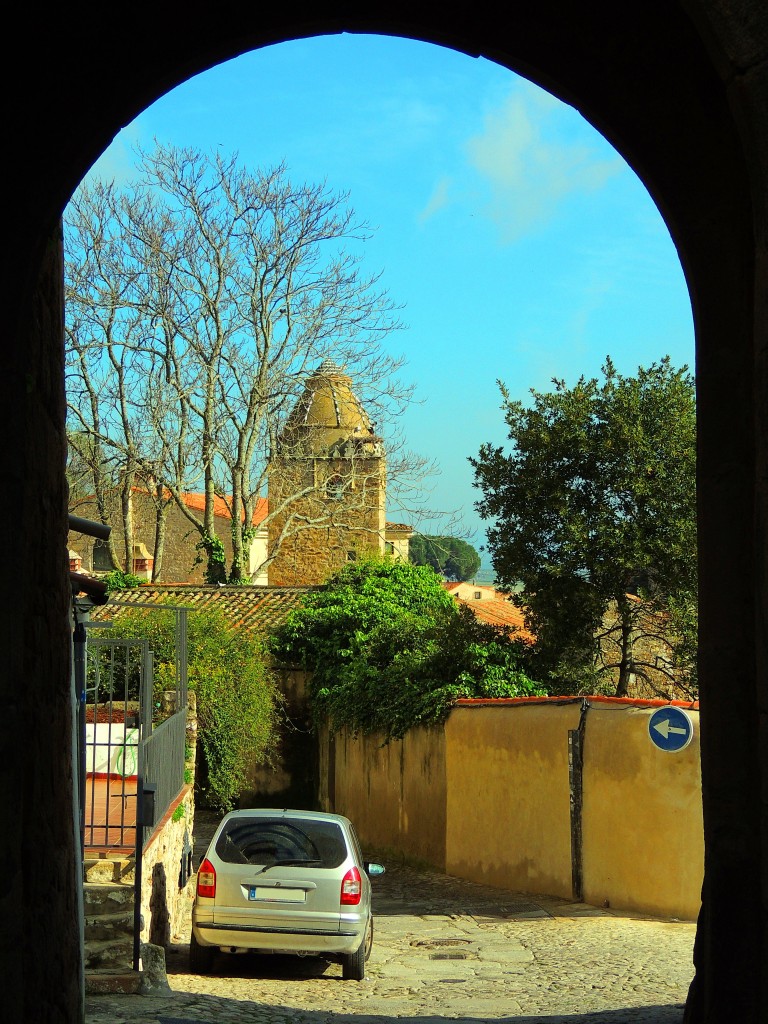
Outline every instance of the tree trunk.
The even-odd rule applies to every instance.
[[[628,695],[633,659],[633,623],[630,611],[623,600],[617,602],[621,633],[621,652],[619,668],[619,678],[615,694],[616,697],[624,697]]]

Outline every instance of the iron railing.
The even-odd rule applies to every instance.
[[[142,743],[142,780],[144,789],[153,792],[154,821],[144,822],[143,846],[151,836],[153,827],[164,815],[184,785],[186,734],[186,708],[173,714],[154,729]]]

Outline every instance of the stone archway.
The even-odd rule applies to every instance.
[[[138,1],[107,26],[100,6],[59,7],[43,19],[37,8],[18,10],[4,65],[8,178],[4,220],[3,276],[5,333],[0,381],[7,579],[3,592],[5,655],[2,810],[6,875],[1,897],[6,1012],[13,1021],[76,1021],[81,997],[71,785],[71,701],[69,692],[64,464],[61,267],[56,224],[70,194],[122,124],[183,79],[249,49],[290,38],[345,30],[406,35],[488,57],[527,76],[574,105],[616,146],[645,182],[670,227],[689,282],[696,326],[700,421],[701,671],[706,870],[703,907],[697,942],[697,981],[687,1007],[689,1021],[756,1023],[768,1014],[768,700],[766,633],[766,379],[768,295],[765,182],[768,178],[768,9],[758,0],[598,0],[576,6],[569,0],[521,0],[503,13],[483,3],[467,9],[392,0],[379,14],[341,0],[298,1],[286,12],[224,4],[150,5]]]

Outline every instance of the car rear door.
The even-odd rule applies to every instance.
[[[321,822],[320,826],[304,819],[294,822],[281,818],[258,818],[238,819],[217,841],[217,892],[213,911],[215,924],[278,932],[305,932],[336,934],[340,931],[340,886],[349,858],[344,836],[337,823]]]

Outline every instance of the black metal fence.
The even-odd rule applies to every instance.
[[[83,844],[85,849],[131,850],[136,842],[137,793],[142,755],[141,747],[147,700],[152,688],[152,655],[146,640],[89,637],[86,647],[86,659],[81,766],[81,805]],[[151,717],[151,695],[149,699]]]
[[[184,785],[186,734],[186,707],[160,723],[142,743],[143,779],[143,789],[152,795],[152,820],[142,820],[144,830],[143,845],[148,841],[155,824],[160,821]]]

